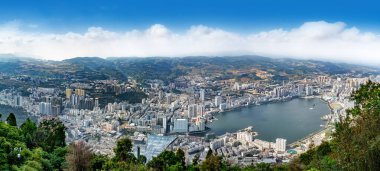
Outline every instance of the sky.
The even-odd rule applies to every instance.
[[[116,57],[136,57],[159,56],[177,57],[186,56],[223,56],[256,55],[272,57],[287,57],[305,59],[312,59],[373,65],[380,66],[380,12],[379,8],[380,2],[363,0],[357,1],[345,0],[245,0],[95,0],[4,0],[0,6],[0,54],[7,54],[53,60],[59,60],[81,56]]]

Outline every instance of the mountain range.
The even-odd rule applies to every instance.
[[[367,75],[379,73],[379,68],[343,63],[337,63],[313,60],[303,60],[287,58],[272,58],[257,56],[214,57],[205,57],[201,56],[195,57],[183,57],[171,58],[167,57],[127,58],[110,58],[88,57],[78,57],[60,61],[42,60],[31,58],[23,58],[11,56],[8,57],[3,55],[0,59],[0,73],[26,75],[37,77],[54,78],[66,78],[82,80],[93,80],[112,79],[125,80],[132,77],[138,80],[153,79],[160,79],[165,81],[169,81],[179,76],[191,74],[199,74],[203,76],[216,76],[224,79],[240,77],[247,77],[253,79],[260,79],[257,75],[258,72],[264,72],[272,75],[274,80],[284,80],[318,74],[326,75],[341,74],[358,74]]]

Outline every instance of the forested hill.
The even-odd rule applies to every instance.
[[[301,60],[286,58],[271,58],[256,56],[238,56],[234,57],[189,57],[171,58],[159,57],[137,58],[114,58],[80,57],[59,61],[54,61],[38,60],[30,58],[4,57],[0,58],[0,72],[12,74],[21,74],[41,77],[60,78],[67,78],[88,80],[111,79],[125,80],[130,76],[139,80],[148,79],[155,79],[170,80],[182,75],[190,74],[217,75],[223,78],[236,71],[241,72],[247,72],[264,71],[274,75],[273,79],[286,79],[297,76],[315,74],[340,74],[351,73],[368,75],[375,73],[379,73],[379,69],[375,68],[349,64],[327,62],[312,60]]]

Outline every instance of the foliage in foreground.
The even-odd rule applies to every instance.
[[[354,100],[355,104],[354,108],[347,110],[347,117],[341,117],[340,122],[335,125],[336,132],[333,135],[333,140],[328,143],[326,142],[319,146],[303,154],[298,158],[294,160],[290,167],[294,169],[301,170],[313,169],[322,170],[380,170],[380,84],[369,81],[366,85],[362,85],[360,89],[352,94],[351,99]]]
[[[64,125],[59,121],[54,119],[43,121],[38,127],[29,119],[18,128],[14,123],[16,123],[16,119],[12,117],[11,119],[7,119],[8,123],[0,121],[0,170],[62,170],[65,162],[66,148],[65,142],[59,138],[65,135],[64,129],[60,129]],[[49,135],[44,138],[37,138],[40,134]],[[46,125],[50,125],[47,128]],[[50,133],[54,132],[54,134]],[[56,142],[58,143],[51,143]]]

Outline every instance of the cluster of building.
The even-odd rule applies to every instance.
[[[340,104],[341,108],[334,109],[331,115],[324,117],[331,122],[336,122],[340,115],[344,115],[344,110],[354,105],[348,99],[350,94],[368,80],[380,81],[380,77],[354,77],[349,75],[327,76],[320,76],[275,84],[263,81],[247,82],[238,82],[234,80],[223,80],[196,75],[179,77],[166,86],[162,80],[149,80],[143,85],[138,86],[133,79],[126,83],[113,80],[101,80],[88,83],[75,83],[68,85],[65,89],[53,88],[33,87],[28,89],[29,96],[21,96],[19,92],[7,89],[0,92],[0,104],[22,107],[30,114],[42,118],[46,116],[57,116],[63,121],[67,128],[67,143],[80,139],[86,140],[98,153],[112,155],[117,139],[124,135],[129,135],[145,156],[149,159],[166,149],[175,149],[180,148],[186,150],[187,160],[190,161],[195,155],[199,155],[201,160],[206,156],[208,150],[212,150],[219,155],[234,163],[245,165],[260,162],[286,162],[294,155],[294,151],[288,152],[289,148],[285,139],[279,138],[274,142],[269,142],[255,138],[257,134],[250,127],[235,133],[230,133],[211,139],[198,135],[207,132],[207,123],[212,122],[218,113],[247,106],[281,101],[299,97],[312,97],[319,96],[330,103]],[[117,95],[133,90],[143,91],[148,96],[139,103],[117,102],[100,105],[100,98],[93,94],[109,93]],[[308,148],[304,146],[294,150],[299,153]],[[326,139],[321,135],[320,142]]]
[[[245,165],[249,165],[262,162],[288,162],[292,154],[287,153],[286,148],[286,139],[278,138],[277,137],[276,142],[269,142],[262,140],[256,138],[258,132],[254,132],[252,127],[249,127],[234,133],[227,133],[210,140],[206,140],[202,138],[194,136],[177,136],[179,137],[166,148],[170,150],[175,150],[180,148],[187,152],[186,157],[188,163],[191,163],[194,157],[198,156],[201,161],[205,160],[207,154],[211,149],[214,154],[222,157],[230,163],[234,164]]]

